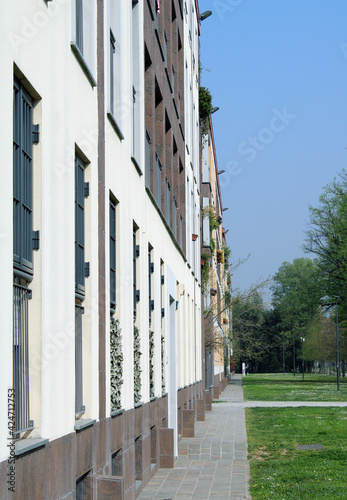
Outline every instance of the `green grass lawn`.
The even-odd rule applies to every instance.
[[[340,380],[340,391],[337,390],[336,376],[305,374],[304,381],[301,374],[292,375],[274,374],[251,374],[242,378],[243,391],[245,401],[347,401],[347,378]]]
[[[251,473],[250,489],[253,500],[270,499],[270,500],[295,499],[311,500],[321,498],[332,499],[347,499],[347,408],[333,408],[262,408],[246,409],[246,415],[249,457]],[[298,444],[320,444],[324,447],[320,450],[308,450],[300,451],[296,448]]]

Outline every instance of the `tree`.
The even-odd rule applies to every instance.
[[[306,234],[306,240],[303,249],[316,255],[319,273],[324,292],[324,296],[322,300],[323,305],[329,308],[333,307],[336,302],[336,296],[338,296],[339,310],[339,316],[342,321],[346,321],[347,317],[347,173],[344,169],[339,175],[338,179],[335,178],[333,182],[325,187],[324,191],[319,200],[320,204],[318,208],[310,207],[310,220]]]
[[[264,357],[267,352],[267,346],[266,337],[264,333],[263,328],[265,309],[262,298],[257,289],[250,294],[244,297],[240,296],[233,306],[233,317],[232,340],[234,354],[236,363],[240,366],[240,362],[245,362],[252,370],[256,370],[257,363]]]
[[[289,330],[294,327],[298,327],[302,325],[307,325],[311,319],[315,317],[319,312],[319,306],[322,293],[318,267],[316,262],[308,258],[296,258],[292,263],[284,262],[278,270],[273,279],[274,283],[271,288],[273,295],[272,301],[275,308],[277,308],[281,316],[282,326],[282,330]]]

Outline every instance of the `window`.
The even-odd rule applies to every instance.
[[[156,153],[156,180],[155,199],[160,209],[161,207],[161,180],[162,166],[158,156]]]
[[[109,67],[110,89],[110,110],[114,115],[115,113],[115,61],[115,38],[113,34],[112,30],[110,30],[110,37],[109,58],[110,56]]]
[[[150,190],[151,186],[150,184],[151,182],[151,149],[150,151],[151,143],[151,139],[148,131],[146,128],[145,152],[145,163],[146,181],[146,185]]]
[[[85,408],[83,402],[83,349],[82,326],[82,316],[84,313],[84,308],[80,305],[76,304],[75,307],[75,415],[79,415],[85,412]]]
[[[177,217],[178,207],[177,202],[175,196],[173,199],[173,230],[175,238],[177,239]]]
[[[85,277],[89,275],[89,264],[85,263],[85,210],[84,201],[89,193],[89,184],[84,182],[85,164],[77,154],[75,157],[75,292],[76,296],[83,301],[85,294]]]
[[[180,213],[179,220],[179,243],[182,248],[183,240],[182,242],[182,237],[183,231],[182,233],[183,223],[183,219],[181,214]]]
[[[33,237],[38,235],[32,231],[33,187],[33,143],[38,142],[38,127],[34,126],[32,122],[33,104],[32,99],[20,83],[14,79],[13,110],[13,261],[14,273],[13,296],[13,384],[15,391],[16,410],[15,415],[15,434],[17,438],[21,432],[33,429],[34,424],[30,417],[29,380],[29,304],[32,294],[28,287],[28,283],[33,277],[33,249],[38,247],[34,242]]]
[[[14,85],[13,150],[13,237],[14,265],[15,271],[20,271],[25,273],[29,279],[33,272],[33,243],[32,220],[33,196],[33,179],[32,148],[35,128],[32,123],[32,112],[33,104],[31,98],[22,86],[15,80]]]
[[[136,320],[137,308],[137,303],[139,302],[140,298],[140,290],[137,289],[137,258],[139,257],[140,253],[140,248],[138,244],[137,243],[137,233],[138,229],[134,224],[133,233],[133,304],[134,320]]]
[[[114,312],[116,305],[116,206],[114,202],[110,199],[109,216],[109,248],[110,256],[109,254],[110,264],[110,307],[112,312]]]
[[[140,150],[141,152],[140,143],[140,133],[141,113],[141,99],[137,98],[136,91],[140,86],[141,79],[140,76],[140,54],[142,54],[140,39],[140,34],[142,26],[142,20],[140,16],[140,9],[138,1],[133,1],[132,6],[132,20],[131,18],[132,26],[132,42],[131,53],[132,75],[132,91],[133,95],[132,126],[133,131],[132,146],[132,155],[138,165],[140,165]]]
[[[81,53],[83,54],[83,0],[76,0],[76,43]]]
[[[151,325],[152,319],[152,312],[154,309],[154,301],[152,298],[152,275],[154,271],[154,264],[152,261],[152,248],[149,244],[148,251],[148,283],[149,313],[149,325]]]
[[[171,188],[168,179],[166,179],[166,218],[169,225],[170,225],[170,215],[171,217],[170,209],[170,205],[171,203],[170,198],[171,200],[170,194]]]

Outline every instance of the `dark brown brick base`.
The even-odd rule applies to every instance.
[[[138,407],[100,421],[91,426],[50,442],[41,448],[17,457],[15,464],[15,493],[8,491],[7,478],[7,461],[0,462],[0,500],[46,499],[53,500],[73,500],[75,496],[76,480],[86,473],[93,500],[118,500],[134,500],[159,467],[173,467],[174,453],[173,430],[167,428],[168,416],[168,406],[167,397],[162,397]],[[178,415],[185,409],[194,414],[198,409],[196,401],[202,399],[202,383],[200,382],[178,391]],[[112,475],[112,457],[114,457],[114,470],[116,475]],[[183,425],[182,417],[179,425]]]

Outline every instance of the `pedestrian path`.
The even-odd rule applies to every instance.
[[[231,382],[221,394],[221,400],[229,403],[213,403],[213,411],[205,413],[205,422],[195,422],[195,438],[182,438],[179,444],[179,454],[173,469],[160,469],[146,486],[138,498],[140,500],[198,500],[238,500],[251,499],[249,492],[249,466],[247,458],[247,440],[244,408],[239,404],[243,402],[241,375],[235,375]]]

